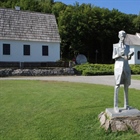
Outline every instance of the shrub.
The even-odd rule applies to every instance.
[[[87,64],[78,65],[74,67],[77,72],[78,73],[82,73],[80,74],[88,76],[93,75],[110,75],[114,74],[114,65],[112,64],[93,64],[85,63]]]
[[[77,74],[85,75],[85,76],[100,75],[113,75],[114,73],[114,64],[95,64],[85,63],[87,64],[77,65],[74,67]],[[133,74],[140,74],[140,65],[130,65],[132,75]]]
[[[133,74],[140,74],[140,65],[130,65],[132,75]]]

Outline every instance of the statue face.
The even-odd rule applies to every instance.
[[[120,41],[122,41],[123,42],[125,38],[125,36],[120,36]]]
[[[124,31],[120,31],[119,34],[120,41],[123,42],[126,36],[126,33]]]

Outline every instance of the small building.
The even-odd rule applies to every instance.
[[[135,35],[129,34],[128,33],[125,39],[125,43],[128,45],[130,45],[130,51],[134,52],[134,54],[131,59],[130,61],[129,59],[129,64],[140,64],[140,33],[136,33]]]
[[[16,9],[10,9],[0,8],[0,62],[21,62],[19,63],[26,62],[54,62],[58,60],[60,60],[60,36],[58,30],[58,28],[55,17],[53,14],[44,14],[36,12],[22,11],[21,12],[20,8],[16,7]]]

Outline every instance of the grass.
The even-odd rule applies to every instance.
[[[140,80],[140,75],[132,75],[132,79],[136,80]]]
[[[18,81],[6,80],[4,81],[0,81],[0,140],[130,140],[136,140],[140,139],[140,135],[137,134],[131,131],[129,132],[115,132],[117,133],[105,132],[101,127],[98,118],[98,114],[105,110],[105,108],[113,107],[113,87],[109,86],[105,86],[89,84],[77,83],[62,82],[32,81],[26,81],[22,80]],[[140,109],[139,101],[140,97],[139,90],[130,89],[129,97],[131,106],[135,107]],[[119,100],[119,104],[123,106],[123,94],[120,93]],[[120,91],[122,93],[122,87]]]

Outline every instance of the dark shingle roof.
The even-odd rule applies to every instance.
[[[127,34],[125,39],[125,43],[129,45],[140,45],[140,34],[138,33],[135,34],[137,35]]]
[[[55,42],[60,42],[60,38],[56,21],[55,16],[51,14],[44,14],[35,12],[23,11],[16,10],[10,9],[4,9],[0,8],[0,39],[20,40],[29,41],[36,41]]]

